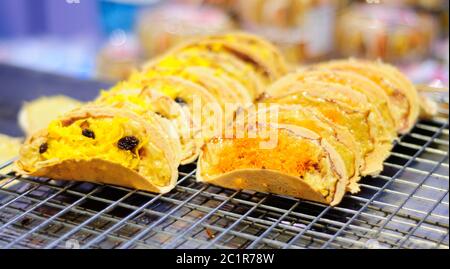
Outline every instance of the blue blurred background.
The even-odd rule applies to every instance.
[[[138,9],[145,7],[152,7],[159,0],[130,0],[126,1],[112,0],[0,0],[0,61],[50,72],[56,72],[81,78],[91,78],[95,72],[95,61],[97,52],[108,37],[117,29],[126,32],[133,32],[134,20]]]
[[[343,48],[350,48],[350,54],[339,55],[339,49],[333,39],[340,34],[335,28],[337,17],[358,4],[381,6],[381,13],[392,11],[399,23],[403,23],[401,17],[402,12],[395,9],[399,6],[406,9],[416,18],[425,14],[436,22],[436,27],[429,29],[412,25],[404,37],[401,30],[392,34],[391,40],[406,40],[405,44],[418,35],[422,37],[428,31],[439,37],[428,42],[419,43],[424,52],[418,57],[414,56],[415,61],[396,62],[415,82],[426,83],[436,80],[448,83],[448,0],[391,0],[387,1],[351,0],[296,0],[304,5],[304,10],[298,14],[290,14],[288,1],[281,1],[281,6],[274,0],[264,1],[266,8],[255,8],[261,1],[241,0],[0,0],[0,63],[71,76],[80,79],[96,79],[114,81],[124,78],[133,68],[149,58],[160,53],[180,39],[186,39],[186,35],[173,34],[174,29],[189,32],[196,32],[209,30],[215,27],[223,31],[233,28],[244,29],[264,34],[266,29],[277,29],[274,36],[267,36],[278,45],[292,62],[300,64],[338,57],[361,57],[357,53],[363,50],[363,57],[374,52],[365,50],[377,47],[377,42],[386,37],[364,39],[371,44],[357,44],[351,47],[346,41]],[[387,25],[385,30],[389,33],[395,28],[390,26],[388,20],[376,17],[371,23],[376,23],[378,19]],[[175,3],[176,7],[159,11],[159,7]],[[344,28],[346,33],[359,33],[354,29]],[[281,33],[295,41],[286,43]],[[261,17],[263,21],[256,23],[252,18]],[[372,25],[368,23],[361,26],[369,29]],[[143,23],[139,19],[141,14],[145,14]],[[286,18],[289,14],[296,19]],[[356,8],[355,15],[361,13]]]

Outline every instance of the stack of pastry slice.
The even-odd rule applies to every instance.
[[[67,180],[79,180],[106,183],[161,193],[165,193],[174,188],[177,178],[177,170],[180,165],[192,163],[197,159],[204,141],[223,129],[220,124],[233,117],[236,109],[251,105],[262,92],[266,86],[286,73],[287,68],[281,55],[275,47],[258,37],[242,33],[233,33],[216,36],[209,36],[183,44],[147,64],[130,76],[128,80],[119,83],[107,91],[103,91],[97,99],[52,121],[48,127],[31,135],[22,147],[16,170],[21,174]]]
[[[233,130],[232,135],[213,138],[203,147],[198,165],[197,177],[200,181],[235,189],[248,189],[303,198],[334,205],[339,204],[346,190],[354,193],[359,191],[358,182],[362,176],[376,175],[382,171],[384,161],[389,155],[397,135],[407,132],[412,128],[418,118],[419,104],[416,90],[405,76],[392,66],[379,62],[370,62],[350,59],[330,62],[321,64],[289,74],[272,84],[258,100],[259,104],[240,112],[242,116],[236,115],[235,124],[229,124]],[[263,146],[272,140],[271,147]]]
[[[225,123],[234,116],[234,112],[239,108],[250,106],[261,94],[267,85],[279,78],[287,72],[287,66],[280,52],[272,45],[259,37],[242,33],[232,33],[218,36],[211,36],[181,44],[165,54],[145,64],[139,72],[135,72],[128,80],[120,83],[108,91],[104,92],[97,102],[102,102],[109,99],[121,99],[123,95],[134,95],[143,89],[156,92],[171,99],[189,115],[191,120],[185,119],[190,128],[188,133],[180,129],[181,136],[188,144],[182,164],[190,163],[197,158],[201,145],[216,134],[221,132]]]
[[[398,134],[406,133],[414,126],[420,111],[418,94],[409,80],[395,68],[387,64],[350,59],[324,63],[288,74],[284,59],[275,47],[258,37],[242,33],[206,37],[183,44],[145,65],[128,79],[103,92],[97,99],[61,116],[46,128],[30,136],[22,147],[16,170],[21,174],[58,179],[88,181],[117,185],[166,194],[175,187],[179,165],[192,163],[199,157],[197,175],[199,181],[234,189],[245,189],[299,197],[333,205],[339,204],[346,192],[358,193],[360,177],[379,174]]]
[[[419,99],[417,91],[413,84],[396,68],[380,61],[373,62],[361,60],[349,59],[351,60],[343,60],[333,61],[317,65],[317,69],[322,69],[330,71],[335,70],[348,71],[363,76],[378,85],[388,97],[390,105],[390,112],[395,122],[395,129],[401,134],[408,133],[414,125],[419,115],[420,110]]]

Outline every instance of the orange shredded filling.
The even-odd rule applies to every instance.
[[[260,148],[261,142],[266,142],[268,139],[256,138],[246,138],[234,139],[232,143],[226,143],[230,141],[224,141],[220,152],[216,158],[216,162],[212,169],[211,174],[220,174],[235,170],[253,168],[274,170],[282,172],[289,175],[302,177],[310,171],[318,171],[320,159],[322,158],[321,153],[313,142],[305,139],[300,140],[288,135],[279,132],[278,142],[275,148],[269,149]],[[220,143],[218,140],[216,143]]]

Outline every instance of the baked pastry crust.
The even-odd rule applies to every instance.
[[[147,167],[138,166],[135,170],[113,161],[109,161],[98,157],[99,152],[93,152],[89,156],[77,157],[70,157],[71,153],[67,152],[67,158],[59,158],[43,159],[42,154],[46,149],[42,150],[42,146],[50,141],[58,138],[50,136],[48,130],[43,130],[30,137],[25,143],[20,152],[20,159],[16,162],[17,172],[23,175],[64,180],[86,181],[90,182],[111,184],[140,189],[152,192],[165,193],[171,190],[175,186],[178,175],[177,169],[181,158],[181,147],[178,136],[172,126],[163,119],[152,113],[147,113],[144,117],[122,109],[87,106],[63,116],[54,123],[63,126],[70,126],[76,121],[94,119],[99,120],[112,119],[116,117],[122,117],[128,119],[131,125],[141,130],[140,138],[147,136],[151,139],[143,143],[139,151],[139,163],[144,161],[148,158],[156,158],[154,162],[161,162],[161,173],[146,174]],[[151,156],[155,151],[162,155]],[[155,177],[160,174],[161,178]],[[73,151],[78,150],[73,147]]]

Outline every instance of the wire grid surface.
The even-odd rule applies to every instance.
[[[347,194],[342,203],[335,207],[331,207],[313,202],[268,194],[229,190],[197,183],[195,179],[195,165],[181,167],[179,182],[175,190],[165,196],[118,187],[77,182],[65,182],[46,179],[15,177],[13,173],[0,177],[0,218],[0,248],[223,248],[254,248],[258,249],[287,248],[449,248],[449,130],[448,104],[441,112],[444,117],[419,122],[411,132],[401,137],[395,146],[392,155],[385,163],[385,168],[381,175],[362,179],[361,192],[355,195]],[[12,168],[11,161],[0,167]]]

